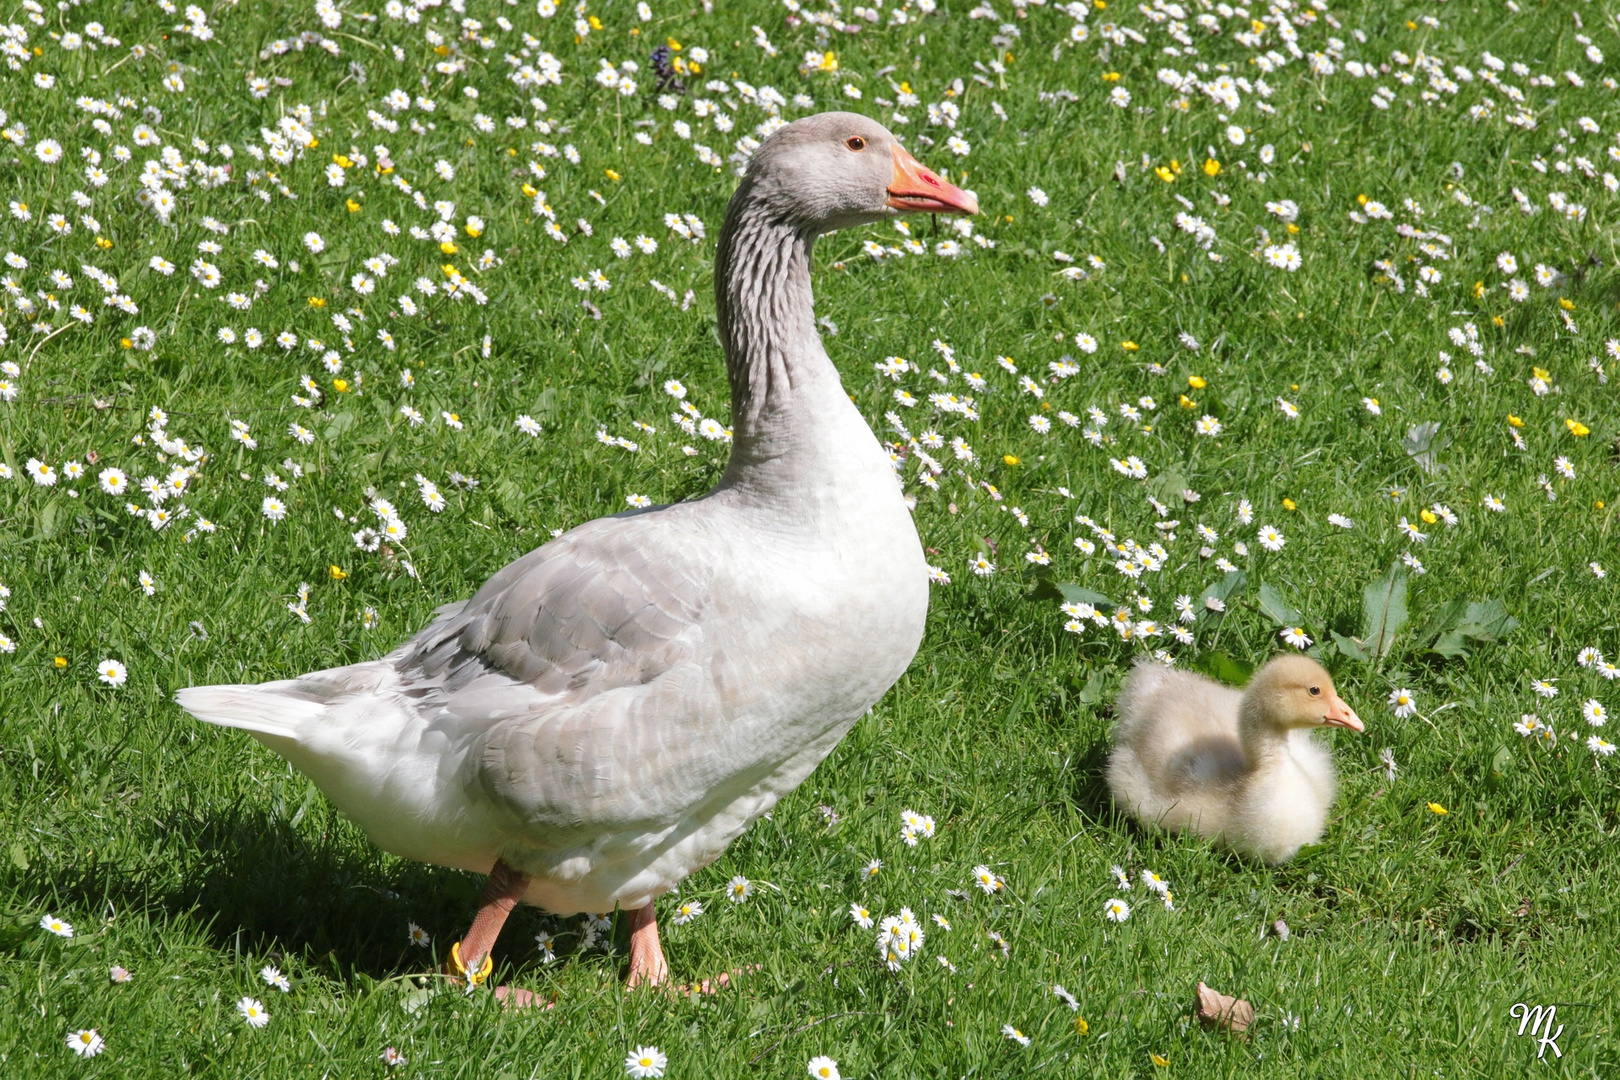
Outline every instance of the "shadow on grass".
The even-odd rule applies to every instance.
[[[377,979],[432,970],[472,919],[484,882],[478,875],[389,858],[343,829],[313,831],[259,811],[236,808],[205,817],[184,812],[154,823],[143,865],[89,862],[51,884],[52,901],[72,908],[142,916],[155,922],[189,924],[214,947],[254,957],[296,956],[342,980],[362,975]],[[549,929],[555,918],[522,906],[509,919],[496,952],[497,963],[522,969],[538,967],[534,936],[543,924]],[[411,945],[408,929],[414,921],[432,936],[431,949]]]

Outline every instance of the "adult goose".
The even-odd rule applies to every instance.
[[[1117,805],[1146,825],[1172,830],[1187,828],[1273,865],[1291,859],[1303,845],[1319,840],[1336,790],[1336,772],[1329,751],[1310,734],[1332,725],[1361,733],[1365,727],[1355,712],[1338,696],[1330,674],[1311,658],[1284,654],[1263,665],[1242,693],[1201,676],[1141,661],[1127,677],[1117,700],[1116,746],[1109,759],[1108,781]]]
[[[735,442],[718,486],[700,499],[600,518],[572,530],[499,570],[469,601],[442,609],[436,622],[382,659],[263,684],[189,687],[176,700],[199,720],[244,729],[305,773],[384,850],[414,860],[489,874],[481,908],[452,954],[453,970],[481,979],[506,915],[522,900],[556,913],[628,911],[631,927],[628,984],[661,984],[670,974],[658,937],[654,900],[718,856],[744,829],[800,783],[907,668],[923,635],[929,588],[922,549],[888,457],[842,387],[815,328],[810,274],[812,244],[818,235],[907,212],[977,213],[976,198],[923,168],[881,124],[836,111],[789,123],[763,141],[730,203],[716,254],[716,301],[729,378]]]

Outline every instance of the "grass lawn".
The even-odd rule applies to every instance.
[[[357,4],[35,4],[9,6],[0,47],[0,327],[0,1071],[7,1077],[617,1077],[637,1047],[659,1047],[669,1077],[800,1076],[822,1054],[846,1077],[1620,1075],[1614,957],[1620,946],[1620,759],[1612,758],[1620,485],[1617,21],[1602,3],[1074,3],[693,4]],[[776,122],[840,107],[869,113],[981,200],[982,216],[837,233],[817,245],[818,310],[829,355],[897,463],[937,576],[926,639],[910,670],[804,785],[659,908],[677,977],[763,965],[733,990],[696,999],[621,990],[624,927],[591,945],[580,918],[521,909],[503,934],[497,977],[556,997],[552,1012],[517,1012],[424,978],[470,919],[481,880],[385,856],[287,764],[244,734],[195,723],[171,699],[185,685],[273,679],[380,656],[550,534],[639,500],[673,502],[708,490],[726,461],[727,388],[711,299],[713,246],[738,163]],[[1299,628],[1368,729],[1331,735],[1342,787],[1321,843],[1271,869],[1189,837],[1145,833],[1113,808],[1103,779],[1116,689],[1134,657],[1151,654],[1239,681]],[[911,908],[927,933],[920,955],[891,973],[850,905],[880,918]],[[1256,1006],[1249,1039],[1204,1030],[1192,1015],[1199,980]],[[1519,1030],[1518,1004],[1559,1005],[1557,1051]],[[931,816],[933,837],[902,843],[903,812]],[[1167,880],[1174,910],[1140,876]]]

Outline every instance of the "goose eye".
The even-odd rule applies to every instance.
[[[846,146],[852,151],[858,152],[864,149],[866,145],[866,141],[861,136],[851,136],[846,141]]]
[[[1313,697],[1319,696],[1321,692],[1319,687],[1315,686],[1310,686],[1307,692]]]

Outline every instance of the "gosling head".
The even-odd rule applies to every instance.
[[[1317,662],[1307,657],[1287,654],[1277,656],[1256,672],[1245,692],[1245,703],[1253,706],[1254,714],[1260,721],[1280,729],[1338,726],[1360,733],[1364,731],[1364,725],[1355,712],[1337,695],[1331,675]]]
[[[807,117],[783,126],[766,139],[750,161],[747,173],[755,198],[764,201],[789,220],[816,233],[872,222],[904,212],[976,214],[979,208],[973,195],[947,182],[917,162],[884,126],[862,115],[846,112],[828,112]]]

